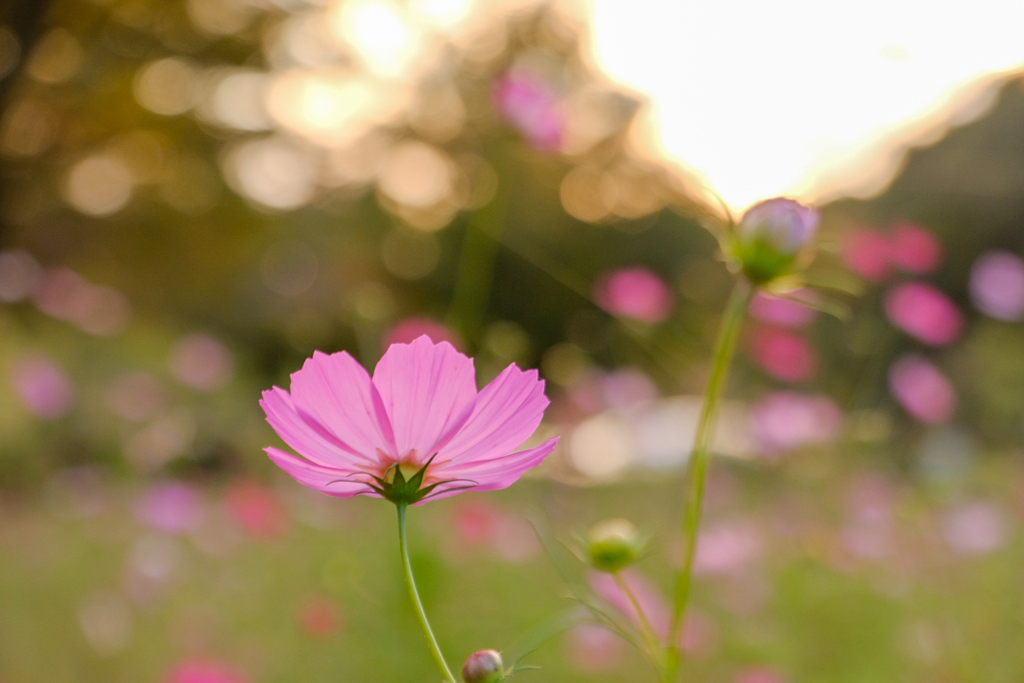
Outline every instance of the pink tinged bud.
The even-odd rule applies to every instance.
[[[787,198],[775,198],[758,203],[746,211],[737,227],[734,254],[748,277],[757,284],[767,282],[789,272],[798,254],[810,241],[816,232],[820,217],[818,211]]]
[[[899,358],[891,367],[889,373],[889,386],[892,394],[908,413],[922,422],[935,424],[943,422],[951,417],[956,407],[957,399],[955,391],[951,384],[942,373],[920,355],[910,354]]]
[[[938,346],[951,343],[960,335],[963,325],[963,317],[956,305],[938,290],[928,284],[912,282],[901,285],[888,294],[885,301],[885,310],[892,323],[908,334],[927,344]]]
[[[972,302],[979,311],[994,318],[1010,321],[1018,321],[1024,319],[1024,262],[1014,254],[1003,251],[994,251],[981,255],[972,267],[969,286]]]
[[[474,653],[467,658],[462,670],[462,677],[465,683],[498,683],[506,678],[500,653],[494,650],[483,650]]]

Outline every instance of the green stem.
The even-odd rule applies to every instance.
[[[746,312],[755,290],[745,279],[740,279],[731,294],[720,329],[711,372],[698,424],[688,470],[688,495],[683,519],[684,551],[683,564],[676,578],[672,618],[666,655],[665,683],[674,683],[679,667],[681,655],[679,642],[691,586],[692,572],[703,508],[703,499],[711,446],[721,396]]]
[[[659,657],[662,647],[659,639],[648,618],[631,588],[619,572],[614,572],[613,576],[617,584],[637,614],[639,627],[640,632],[652,657],[656,662]]]
[[[446,683],[456,683],[455,679],[448,666],[435,637],[429,623],[416,587],[409,556],[405,521],[407,505],[403,504],[397,504],[400,546],[405,578],[411,600],[414,606],[427,643],[436,664],[444,677]]]

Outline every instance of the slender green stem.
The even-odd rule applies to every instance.
[[[617,584],[637,614],[639,630],[653,659],[657,662],[660,657],[662,646],[660,640],[636,596],[634,592],[619,572],[614,572],[613,576]]]
[[[405,519],[407,506],[403,504],[397,504],[400,546],[405,578],[411,600],[414,606],[425,637],[434,660],[442,674],[446,683],[456,683],[456,680],[451,672],[430,626],[416,586],[409,557]]]
[[[739,279],[728,302],[720,329],[711,372],[698,424],[688,470],[688,495],[683,519],[684,551],[683,564],[676,578],[672,618],[666,654],[665,683],[674,683],[679,668],[681,653],[679,642],[691,586],[692,572],[703,508],[703,499],[711,446],[720,400],[745,314],[755,290],[745,279]]]

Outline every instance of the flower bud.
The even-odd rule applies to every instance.
[[[462,669],[462,677],[465,683],[498,683],[505,678],[502,659],[500,653],[494,650],[483,650],[474,653],[468,657]]]
[[[774,198],[756,204],[747,210],[736,228],[731,246],[733,256],[749,279],[756,284],[762,284],[789,273],[799,254],[814,236],[819,220],[818,211],[787,198]]]
[[[635,525],[624,519],[609,519],[593,525],[587,535],[587,546],[591,564],[596,569],[604,572],[615,573],[635,562],[642,550],[643,542]]]

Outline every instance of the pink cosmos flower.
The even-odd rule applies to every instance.
[[[593,295],[597,304],[609,313],[651,323],[657,323],[666,319],[671,312],[673,305],[673,298],[668,286],[656,275],[642,266],[617,270],[606,274],[595,283]]]
[[[940,265],[942,258],[942,248],[936,236],[926,228],[913,223],[906,222],[897,226],[891,237],[891,256],[893,263],[905,271],[918,274],[925,274],[934,270]]]
[[[302,458],[272,447],[265,449],[270,458],[298,482],[338,498],[362,494],[386,498],[401,506],[449,496],[465,490],[485,491],[508,487],[553,451],[558,438],[550,439],[538,447],[510,454],[510,450],[524,442],[538,427],[548,402],[535,370],[523,372],[513,363],[478,394],[473,362],[446,342],[435,344],[423,335],[410,344],[393,344],[378,363],[372,378],[346,351],[327,355],[317,351],[291,379],[291,392],[276,387],[263,393],[262,406],[272,427]]]
[[[895,361],[889,371],[889,384],[891,393],[910,414],[921,421],[933,424],[943,422],[951,417],[956,408],[957,402],[956,392],[946,377],[933,365],[921,356],[914,354],[907,354]]]
[[[990,251],[979,257],[972,266],[970,280],[970,292],[972,301],[979,310],[989,316],[1003,320],[1016,321],[1024,319],[1024,261],[1012,253],[1004,251]]]
[[[960,334],[963,327],[963,317],[957,306],[940,291],[928,284],[917,282],[910,282],[901,285],[891,291],[885,298],[885,309],[888,317],[894,324],[908,334],[927,344],[938,346],[952,343]]]
[[[553,152],[561,147],[564,134],[564,121],[559,106],[559,99],[555,90],[539,76],[523,69],[508,72],[496,82],[493,91],[493,100],[498,113],[519,130],[529,144],[540,151]]]
[[[890,242],[886,236],[873,230],[861,229],[851,233],[846,240],[841,251],[841,257],[843,261],[851,271],[871,282],[880,282],[888,277],[892,268],[892,251]]]
[[[802,382],[810,379],[815,374],[818,364],[818,357],[812,346],[802,337],[782,328],[764,327],[759,330],[751,337],[750,346],[751,356],[767,373],[780,380],[787,382]]]
[[[34,355],[18,361],[11,371],[11,381],[17,394],[26,408],[39,418],[50,420],[58,419],[68,414],[74,403],[74,387],[70,378],[59,366],[47,357],[42,355]]]
[[[169,672],[165,679],[167,683],[247,683],[248,679],[236,669],[219,661],[203,659],[189,659],[180,663]]]

